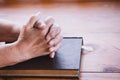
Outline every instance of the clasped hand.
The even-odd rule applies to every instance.
[[[23,27],[20,32],[20,34],[17,41],[16,40],[17,44],[17,48],[20,55],[21,54],[25,56],[25,57],[29,59],[32,58],[40,56],[49,55],[50,55],[51,58],[54,58],[55,52],[56,51],[60,48],[61,44],[60,46],[60,42],[61,42],[63,38],[60,34],[61,31],[59,26],[54,23],[54,19],[51,17],[46,18],[44,22],[42,20],[41,22],[40,15],[38,12],[36,15],[32,16],[31,17],[28,22],[29,23],[26,23]]]

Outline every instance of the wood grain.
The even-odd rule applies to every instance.
[[[43,15],[42,19],[46,17],[48,15],[52,15],[55,19],[58,24],[60,24],[60,25],[62,29],[62,34],[65,36],[82,36],[84,39],[84,45],[94,48],[94,52],[84,51],[82,55],[82,59],[80,79],[83,80],[119,80],[120,78],[120,2],[87,2],[85,3],[66,3],[68,4],[60,3],[62,4],[55,3],[47,4],[49,3],[43,4],[36,4],[28,5],[30,4],[23,5],[25,4],[17,5],[0,5],[0,18],[7,19],[13,21],[15,21],[21,25],[25,23],[29,18],[29,16],[39,11],[43,12],[42,17]],[[12,78],[16,80],[17,79],[18,80],[18,78]]]
[[[17,76],[26,77],[73,77],[73,76],[78,78],[78,72],[74,70],[53,70],[55,71],[49,70],[0,70],[0,78],[2,76],[6,77],[4,76],[13,77],[19,77]]]
[[[95,50],[92,52],[88,52],[86,51],[85,53],[85,50],[82,56],[82,67],[81,71],[84,72],[102,72],[106,73],[113,72],[113,73],[118,72],[116,73],[120,72],[120,46],[119,48],[120,44],[119,45],[120,41],[120,37],[117,36],[120,36],[120,33],[111,33],[103,34],[105,33],[101,34],[103,33],[99,34],[89,34],[84,37],[85,45],[88,46],[92,47]]]
[[[120,73],[83,73],[82,75],[81,73],[81,78],[78,80],[119,80],[120,78]]]
[[[21,3],[22,4],[27,3],[32,4],[39,3],[43,2],[41,3],[52,3],[61,2],[68,3],[73,2],[71,3],[82,2],[86,2],[90,1],[88,2],[95,1],[120,1],[118,0],[35,0],[31,1],[27,0],[29,1],[25,0],[1,0],[0,3],[5,4],[14,4],[12,3],[16,4],[20,4]]]
[[[0,78],[0,80],[5,80],[2,78]]]
[[[76,78],[23,78],[20,77],[16,78],[6,78],[9,80],[79,80]]]

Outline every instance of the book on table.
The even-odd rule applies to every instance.
[[[52,59],[48,57],[50,56],[43,56],[35,58],[32,59],[27,61],[16,64],[16,65],[4,67],[0,69],[0,76],[9,76],[7,77],[16,76],[22,76],[26,77],[24,76],[30,77],[28,76],[41,77],[79,77],[80,66],[81,60],[81,48],[83,41],[82,37],[64,37],[62,43],[61,47],[56,53],[54,58]]]

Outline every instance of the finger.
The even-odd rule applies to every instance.
[[[30,17],[30,18],[27,24],[30,28],[33,28],[37,20],[38,21],[40,17],[40,12],[38,12],[38,13]]]
[[[56,46],[49,49],[51,53],[49,54],[50,58],[54,58],[55,54],[55,53],[61,46],[61,44],[60,44],[56,45]]]
[[[53,52],[49,54],[50,59],[51,58],[54,58],[55,54],[55,52]]]
[[[58,50],[61,46],[61,43],[57,44],[56,46],[52,47],[49,48],[49,52],[54,52]]]
[[[61,43],[57,44],[54,48],[55,53],[57,51],[58,51],[61,46]]]
[[[51,27],[49,26],[53,25],[54,21],[54,18],[50,16],[49,16],[45,19],[45,23],[47,27]]]
[[[44,30],[46,26],[45,23],[39,20],[39,22],[38,20],[35,24],[35,28],[42,30]]]
[[[56,37],[51,40],[50,40],[48,44],[51,46],[55,46],[60,43],[63,39],[63,36],[57,35]]]
[[[49,32],[46,37],[47,41],[49,41],[54,38],[58,35],[59,35],[61,31],[60,27],[51,27],[50,31]]]
[[[49,50],[49,52],[54,52],[55,51],[55,47],[50,47]]]
[[[53,17],[50,16],[46,18],[45,21],[46,27],[44,31],[44,34],[47,35],[48,34],[50,29],[54,22],[54,21]]]

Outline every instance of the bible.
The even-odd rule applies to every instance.
[[[52,59],[48,56],[43,56],[35,58],[32,59],[27,61],[16,64],[16,65],[4,67],[0,69],[0,76],[2,77],[6,76],[10,77],[14,76],[18,77],[16,76],[30,77],[28,76],[33,77],[31,76],[36,77],[79,77],[80,70],[81,56],[81,49],[83,42],[83,41],[82,37],[64,37],[62,43],[61,47],[56,53],[54,58]]]

